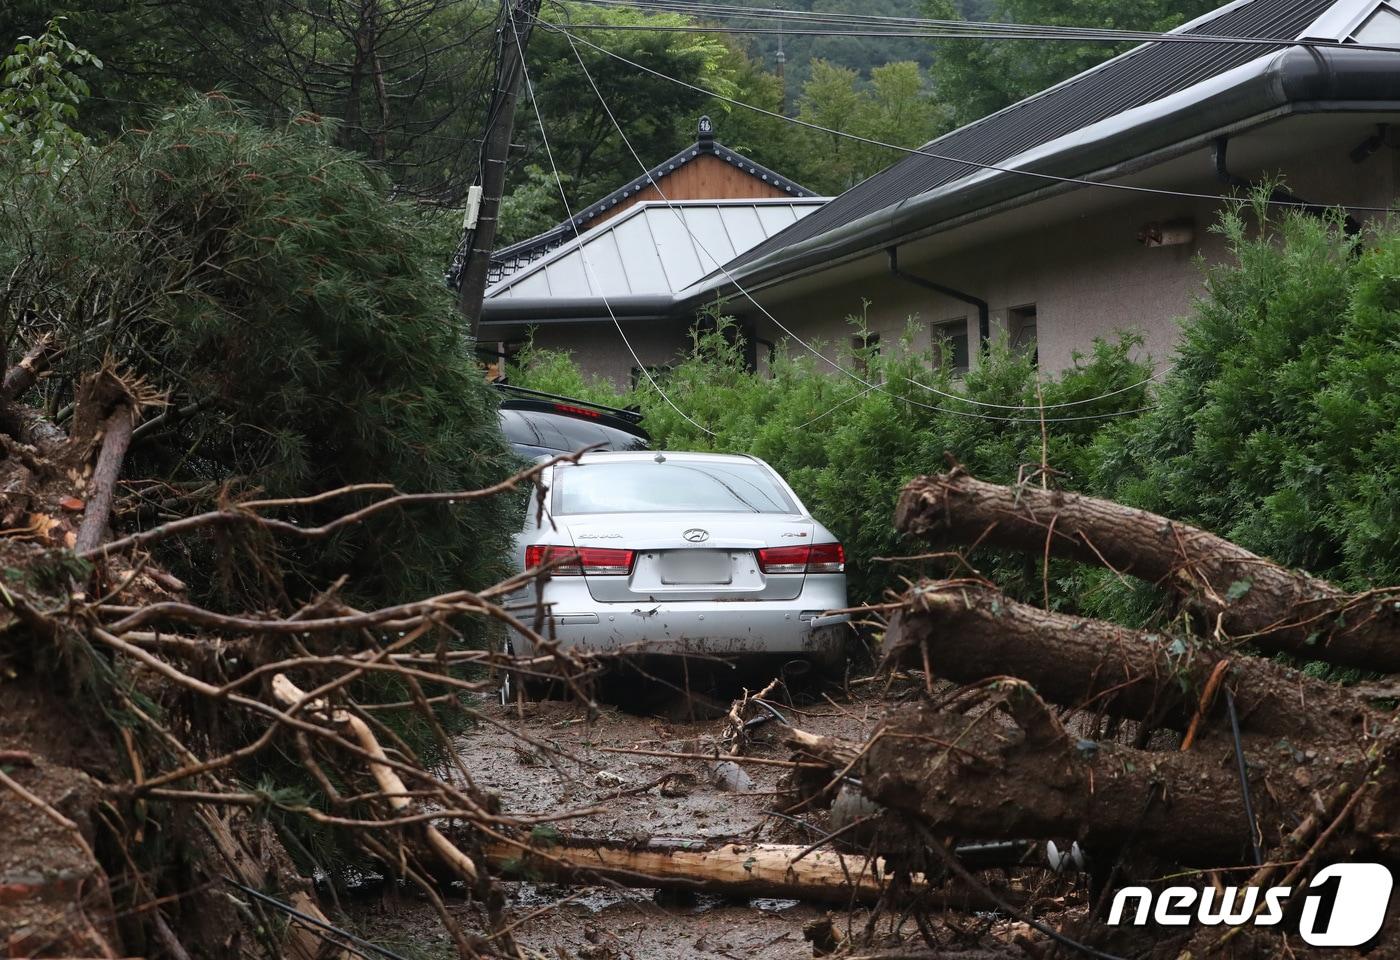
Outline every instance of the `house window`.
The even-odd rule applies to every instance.
[[[1033,304],[1011,308],[1008,312],[1008,335],[1010,348],[1030,357],[1033,363],[1038,364],[1037,323],[1037,307]]]
[[[866,331],[851,337],[851,345],[854,357],[854,364],[859,371],[864,372],[868,369],[869,359],[880,354],[880,334]]]
[[[935,361],[941,366],[946,364],[956,376],[968,372],[970,365],[969,342],[966,316],[952,320],[932,323],[931,334]]]

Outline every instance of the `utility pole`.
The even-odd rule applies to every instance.
[[[512,134],[514,117],[524,65],[522,59],[542,0],[504,0],[505,5],[499,31],[499,54],[493,92],[484,133],[479,174],[479,204],[470,197],[463,239],[463,263],[458,276],[458,307],[465,320],[468,334],[473,340],[477,339],[490,259],[494,244]]]

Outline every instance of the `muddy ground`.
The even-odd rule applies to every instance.
[[[783,767],[745,763],[736,782],[731,768],[719,776],[713,762],[614,752],[618,749],[667,753],[712,754],[726,749],[725,694],[695,708],[680,697],[649,692],[623,709],[605,704],[594,718],[577,702],[542,701],[507,710],[483,698],[474,705],[503,726],[480,725],[460,739],[461,754],[477,783],[500,793],[505,808],[513,812],[554,812],[601,808],[559,825],[567,833],[641,840],[666,836],[811,844],[821,833],[770,813],[791,803],[779,793]],[[838,909],[779,899],[726,900],[720,897],[608,886],[580,887],[510,881],[504,883],[515,919],[524,918],[513,931],[520,945],[549,957],[608,958],[716,958],[770,960],[813,957],[813,944],[805,939],[803,929],[830,916],[841,935],[878,946],[919,941],[914,921],[883,911],[867,931],[872,914],[866,908]],[[808,731],[864,741],[900,690],[879,681],[777,697],[778,707],[794,724]],[[362,934],[409,956],[452,956],[451,946],[432,907],[407,890],[347,905]],[[987,943],[1004,943],[1027,931],[997,918],[968,916],[936,931],[953,956],[1006,956],[983,951]],[[791,753],[780,744],[781,725],[772,722],[752,730],[747,756],[785,758]],[[484,929],[478,908],[460,900],[449,906],[466,930]],[[825,829],[824,813],[803,817]],[[965,954],[957,943],[984,945]],[[525,742],[510,731],[518,731],[536,743]]]

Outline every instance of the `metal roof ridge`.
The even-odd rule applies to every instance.
[[[1383,0],[1339,0],[1325,10],[1297,36],[1298,40],[1330,40],[1343,43],[1353,31],[1383,4]]]
[[[580,212],[559,226],[571,225],[576,229],[615,206],[623,200],[655,183],[680,167],[704,154],[712,155],[736,166],[749,175],[767,182],[798,197],[817,196],[814,192],[758,163],[718,141],[711,140],[698,140],[597,201],[586,205]]]
[[[703,154],[712,155],[739,168],[742,172],[787,191],[793,199],[817,198],[818,194],[787,177],[783,176],[714,139],[704,139],[696,141],[599,200],[584,206],[580,212],[545,231],[492,252],[491,261],[496,262],[511,259],[514,255],[555,242],[566,243],[586,232],[585,225],[623,200]],[[784,200],[780,197],[764,199]]]

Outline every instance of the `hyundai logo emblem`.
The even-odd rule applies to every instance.
[[[697,543],[706,541],[709,537],[708,531],[700,528],[692,528],[683,532],[682,536],[687,541]]]

